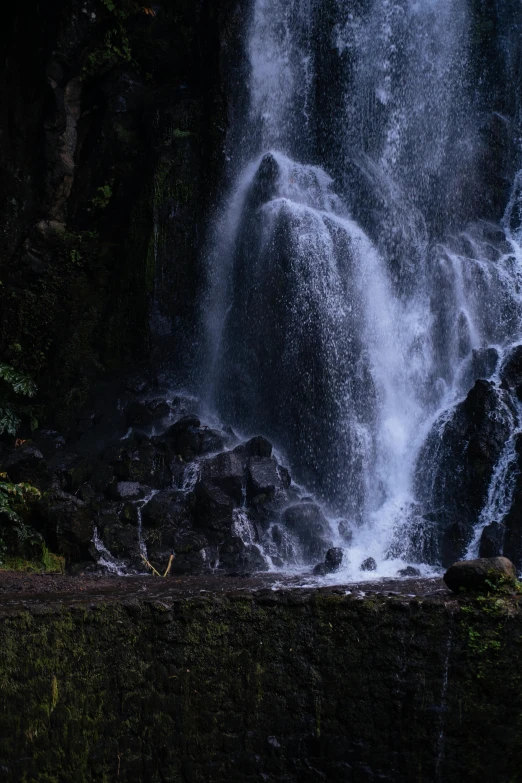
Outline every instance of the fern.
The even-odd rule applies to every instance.
[[[36,393],[37,389],[36,385],[28,375],[19,372],[9,365],[4,363],[0,363],[0,379],[4,380],[12,389],[17,394],[21,394],[26,396],[33,397]]]

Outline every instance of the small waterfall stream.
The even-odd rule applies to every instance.
[[[207,344],[201,393],[212,411],[244,432],[262,432],[284,449],[295,477],[322,503],[330,518],[345,517],[355,526],[354,550],[381,563],[396,556],[407,562],[413,539],[422,535],[429,494],[415,478],[419,455],[429,433],[442,427],[479,378],[491,378],[498,386],[498,359],[522,339],[521,174],[511,173],[512,186],[497,217],[487,198],[480,130],[489,100],[475,88],[474,13],[466,0],[374,0],[353,4],[338,0],[251,0],[247,41],[249,106],[233,128],[231,158],[232,185],[213,226],[208,257],[208,293],[204,304]],[[512,490],[511,438],[496,469],[476,536],[490,517],[509,503]],[[512,164],[520,166],[520,145],[515,145]],[[468,549],[472,555],[478,546],[476,537]]]

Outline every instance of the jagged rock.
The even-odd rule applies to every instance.
[[[60,490],[53,490],[42,497],[38,504],[38,509],[44,520],[48,529],[56,539],[59,552],[64,554],[67,560],[88,559],[90,546],[92,541],[94,528],[92,512],[88,506],[78,498]]]
[[[7,473],[10,479],[14,483],[24,482],[31,483],[36,481],[44,459],[41,451],[32,443],[25,443],[20,446],[9,453],[2,465],[2,470]]]
[[[241,503],[243,495],[244,473],[242,462],[238,455],[233,452],[225,452],[219,454],[213,458],[206,460],[202,463],[200,479],[200,484],[208,486],[211,485],[217,487],[234,500],[237,504]]]
[[[504,388],[514,391],[519,400],[522,400],[522,345],[518,345],[512,349],[504,361],[500,371],[500,377]]]
[[[237,536],[229,536],[224,542],[220,548],[219,555],[219,568],[229,572],[249,573],[268,570],[267,564],[259,549],[253,545],[245,545],[241,538]]]
[[[267,498],[273,498],[278,487],[281,486],[281,480],[279,475],[277,462],[272,457],[251,457],[248,462],[247,475],[247,501],[250,502],[260,499],[260,496]]]
[[[412,566],[408,566],[398,571],[398,575],[404,577],[417,577],[421,575],[420,570]]]
[[[162,536],[168,532],[172,537],[179,527],[190,527],[192,523],[192,510],[191,501],[185,493],[169,489],[160,492],[153,496],[141,509],[142,524],[144,529],[159,531]]]
[[[340,569],[343,561],[343,550],[339,548],[330,548],[326,554],[324,563],[318,564],[314,569],[313,573],[316,575],[324,575],[336,572]]]
[[[258,436],[251,439],[244,444],[246,454],[250,457],[255,457],[268,458],[272,456],[272,444],[265,438],[261,436]]]
[[[115,475],[121,480],[138,482],[154,489],[162,489],[171,485],[172,477],[169,464],[170,460],[166,444],[157,441],[153,442],[144,435],[134,435],[120,443],[106,450],[105,459],[112,465]]]
[[[353,541],[354,535],[353,528],[351,524],[346,520],[341,520],[338,524],[338,531],[343,540],[347,545],[351,545]]]
[[[366,572],[371,571],[375,571],[377,568],[377,564],[374,558],[373,557],[369,557],[362,562],[360,566],[360,570]]]
[[[194,517],[195,525],[204,531],[212,541],[221,539],[222,535],[230,531],[233,525],[233,513],[238,503],[217,486],[199,481],[195,489],[195,502]]]
[[[301,503],[288,507],[282,515],[282,522],[285,527],[290,530],[299,542],[303,556],[306,561],[314,560],[320,557],[324,557],[332,544],[329,525],[320,508],[315,503]]]
[[[291,485],[292,481],[290,472],[286,467],[279,465],[278,468],[278,472],[280,477],[281,483],[284,489],[289,489]]]
[[[497,557],[502,555],[503,546],[505,531],[504,525],[495,521],[484,527],[481,535],[479,547],[479,558],[490,558]]]
[[[187,461],[193,460],[195,457],[222,450],[226,446],[227,438],[225,433],[205,427],[201,427],[200,419],[192,414],[184,417],[170,427],[166,434],[166,438],[170,440],[173,451]]]
[[[456,562],[447,570],[444,576],[444,580],[449,589],[456,593],[462,590],[476,592],[487,592],[498,587],[507,587],[514,586],[516,578],[516,572],[515,567],[511,561],[504,557],[496,557],[492,558],[482,558],[474,560]]]
[[[424,504],[426,524],[423,535],[419,537],[419,551],[411,552],[419,559],[434,563],[439,562],[446,566],[463,555],[473,535],[473,528],[486,501],[488,488],[496,464],[513,425],[513,415],[509,398],[506,392],[498,389],[490,382],[478,380],[464,401],[457,405],[450,416],[445,416],[436,422],[420,454],[415,475],[416,495]]]

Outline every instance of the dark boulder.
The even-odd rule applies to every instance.
[[[398,575],[404,577],[417,577],[421,575],[420,569],[410,566],[406,567],[398,571]]]
[[[164,490],[153,496],[141,509],[142,524],[144,529],[159,531],[164,537],[167,533],[172,536],[180,527],[184,528],[192,525],[192,511],[191,502],[185,493],[173,490]]]
[[[277,462],[272,457],[252,457],[248,460],[247,477],[247,502],[260,501],[260,496],[267,499],[273,498],[277,490],[281,485],[281,480],[279,475]]]
[[[218,487],[212,484],[200,481],[195,487],[195,498],[194,519],[195,525],[206,533],[212,542],[222,540],[222,536],[231,530],[233,525],[233,513],[237,505],[234,499]]]
[[[377,563],[373,557],[369,557],[362,562],[360,566],[360,570],[366,572],[371,571],[375,571],[377,568]]]
[[[340,569],[343,561],[343,550],[339,548],[330,548],[326,554],[324,563],[318,564],[314,569],[313,573],[316,575],[324,575],[336,572]]]
[[[33,443],[25,443],[10,452],[2,462],[2,471],[7,473],[10,479],[14,483],[24,482],[29,483],[34,483],[38,482],[44,463],[43,453]]]
[[[493,471],[513,425],[513,414],[508,394],[487,381],[477,381],[463,402],[459,403],[449,415],[445,415],[436,422],[419,455],[415,477],[416,493],[425,510],[425,530],[418,537],[418,550],[410,554],[431,563],[441,562],[445,567],[463,555],[473,535],[473,530],[485,502]]]
[[[495,557],[493,558],[482,558],[474,560],[456,562],[447,570],[444,576],[444,580],[449,589],[455,592],[465,591],[478,592],[488,592],[500,587],[514,587],[516,579],[516,572],[515,567],[511,561],[504,557]]]
[[[167,446],[162,442],[155,442],[143,435],[135,435],[114,446],[109,447],[105,453],[104,458],[112,467],[117,478],[124,481],[137,482],[155,489],[162,489],[171,485],[172,479],[170,468],[170,459]]]
[[[200,484],[207,486],[213,486],[218,488],[237,503],[241,503],[243,495],[244,477],[243,465],[241,459],[233,452],[224,452],[210,459],[205,460],[202,464],[200,478]]]
[[[495,521],[484,527],[481,535],[479,547],[479,558],[491,558],[501,556],[503,551],[503,546],[505,531],[504,525]]]
[[[245,544],[239,536],[230,536],[223,542],[219,552],[219,568],[229,573],[249,573],[268,570],[267,562],[258,548],[251,544]]]
[[[44,521],[50,540],[55,539],[58,551],[66,557],[67,561],[89,559],[89,553],[94,531],[93,514],[89,507],[78,498],[60,490],[54,490],[45,494],[38,504],[38,511]]]
[[[330,526],[319,507],[313,503],[300,503],[291,506],[285,510],[282,516],[282,523],[294,536],[298,541],[305,561],[315,560],[325,556],[328,549],[332,546]]]

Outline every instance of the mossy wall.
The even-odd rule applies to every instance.
[[[267,591],[251,595],[243,593],[197,598],[169,598],[153,601],[126,600],[33,608],[3,608],[0,630],[0,767],[4,781],[126,781],[145,782],[321,781],[491,781],[511,783],[521,780],[522,616],[517,599],[441,601],[401,598],[357,598],[341,595],[289,591],[278,595]]]

